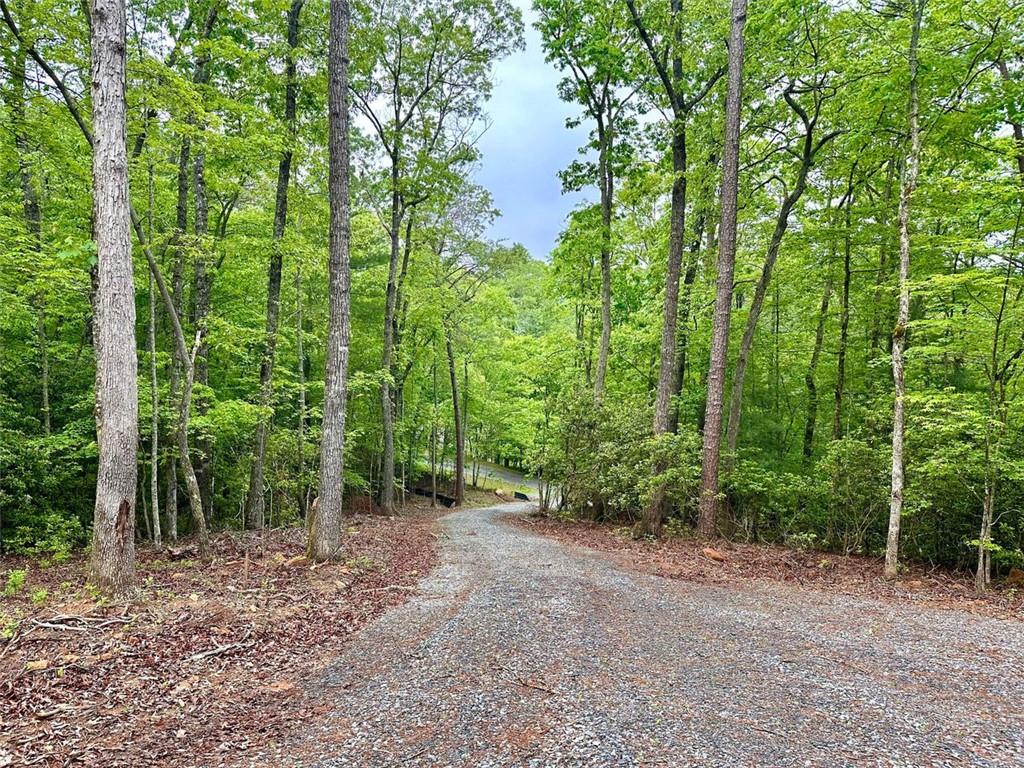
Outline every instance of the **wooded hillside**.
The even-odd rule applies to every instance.
[[[496,63],[523,45],[523,14],[507,0],[187,2],[0,0],[0,179],[0,528],[4,552],[60,557],[92,541],[94,579],[114,592],[130,591],[135,540],[165,543],[191,536],[203,549],[208,531],[309,524],[312,556],[331,558],[356,497],[392,514],[413,489],[439,489],[461,502],[478,460],[508,464],[541,479],[541,505],[573,515],[629,523],[639,536],[684,532],[887,557],[886,575],[897,577],[899,557],[976,571],[979,591],[1024,562],[1024,246],[1024,5],[1004,0],[776,1],[534,0],[544,51],[589,138],[561,181],[594,201],[573,211],[552,254],[491,239],[492,195],[473,181]]]

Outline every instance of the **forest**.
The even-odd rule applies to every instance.
[[[211,532],[307,526],[311,559],[333,558],[353,507],[395,515],[414,490],[442,493],[459,506],[482,461],[514,468],[540,481],[540,505],[551,514],[628,524],[636,537],[691,535],[877,557],[891,579],[910,561],[972,572],[979,592],[1024,563],[1024,100],[1024,4],[1009,0],[677,0],[534,0],[530,15],[584,142],[560,176],[565,191],[585,193],[549,254],[490,237],[496,203],[474,179],[498,63],[524,46],[524,10],[506,0],[260,0],[0,0],[0,178],[0,525],[3,553],[61,560],[89,547],[93,584],[116,595],[132,592],[136,548],[188,540],[204,553]]]

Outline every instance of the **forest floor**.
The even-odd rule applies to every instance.
[[[12,571],[24,571],[24,584],[0,600],[0,765],[173,766],[218,766],[251,759],[278,766],[280,745],[317,713],[318,702],[304,694],[303,684],[335,657],[358,629],[411,595],[417,581],[436,564],[439,511],[430,509],[428,499],[413,499],[405,514],[391,518],[363,514],[347,519],[343,562],[313,566],[304,557],[304,531],[292,528],[255,533],[223,533],[213,537],[210,561],[199,561],[186,541],[174,549],[141,547],[138,554],[139,599],[131,604],[107,604],[86,588],[84,557],[46,566],[31,558],[6,556],[0,564],[0,578],[9,579]]]
[[[798,584],[739,579],[728,585],[656,577],[625,566],[608,554],[535,533],[509,518],[529,512],[529,505],[503,505],[495,508],[456,511],[441,518],[440,565],[418,585],[417,594],[362,630],[311,688],[328,707],[289,752],[288,767],[345,768],[439,767],[454,768],[576,768],[660,766],[1024,766],[1024,666],[1024,640],[1019,623],[964,612],[800,588]]]
[[[719,541],[710,543],[687,537],[652,539],[633,539],[630,528],[579,520],[567,520],[532,514],[513,518],[513,522],[528,530],[605,553],[620,565],[661,577],[703,584],[735,584],[744,582],[779,583],[834,593],[930,607],[955,609],[992,617],[1024,621],[1024,582],[1019,571],[1012,573],[1013,578],[994,584],[991,591],[981,597],[975,590],[973,574],[907,564],[897,582],[890,582],[881,578],[883,562],[880,558],[802,550],[780,546]]]
[[[26,584],[0,603],[0,722],[0,765],[318,768],[426,766],[460,768],[641,766],[1024,765],[1024,639],[1020,623],[978,614],[1013,610],[1009,603],[986,606],[922,597],[931,588],[909,587],[906,596],[877,593],[851,562],[824,567],[816,555],[752,550],[719,544],[724,563],[677,542],[661,545],[620,540],[609,530],[528,518],[532,504],[494,504],[495,494],[473,490],[469,507],[449,513],[417,498],[408,513],[391,518],[362,514],[348,520],[344,562],[314,566],[302,559],[302,530],[217,535],[212,559],[205,564],[145,548],[140,551],[141,599],[130,605],[106,605],[84,590],[82,560],[42,568],[29,560],[7,559],[3,566],[26,569]],[[816,569],[832,573],[830,584],[810,575]],[[685,557],[653,552],[682,547]]]

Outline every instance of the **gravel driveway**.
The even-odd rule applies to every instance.
[[[951,611],[925,610],[780,586],[745,583],[732,588],[687,584],[620,570],[598,555],[556,543],[502,523],[502,516],[526,508],[523,504],[456,512],[443,519],[442,565],[420,585],[418,595],[361,632],[327,676],[325,697],[333,709],[325,724],[310,734],[323,768],[347,766],[804,766],[1024,766],[1024,625]]]

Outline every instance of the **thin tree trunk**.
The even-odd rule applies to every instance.
[[[176,220],[173,239],[175,260],[171,280],[173,309],[175,316],[180,318],[184,302],[184,260],[185,250],[182,243],[188,224],[189,169],[191,165],[190,140],[186,137],[181,140],[178,162]],[[170,541],[177,542],[178,479],[177,474],[177,461],[174,455],[175,448],[169,446],[166,469],[166,486],[165,507]],[[177,343],[172,341],[169,399],[171,408],[177,408],[181,373],[183,363]],[[179,420],[175,420],[171,443],[176,446],[178,442],[177,427]]]
[[[134,507],[137,491],[138,406],[134,292],[129,201],[125,91],[126,77],[126,16],[124,0],[91,0],[91,75],[93,135],[93,210],[98,257],[99,288],[96,305],[96,408],[98,463],[90,580],[104,591],[116,597],[128,596],[135,586]]]
[[[294,52],[298,45],[300,15],[305,0],[292,0],[287,19],[287,33],[288,51],[285,70],[285,122],[288,134],[287,143],[280,160],[278,170],[271,255],[269,264],[264,349],[260,371],[260,406],[264,413],[272,408],[273,378],[280,310],[280,300],[283,264],[282,241],[287,221],[288,194],[296,126],[297,85]],[[247,497],[245,521],[247,528],[262,529],[264,522],[264,465],[267,439],[272,420],[270,416],[261,416],[256,427],[255,443]]]
[[[156,357],[156,299],[152,275],[149,275],[149,312],[148,335],[148,351],[150,359],[150,387],[152,411],[151,422],[150,488],[153,537],[153,543],[159,547],[162,543],[162,537],[159,507],[159,406],[158,377]],[[152,175],[152,165],[149,171]]]
[[[450,332],[446,330],[446,348],[451,388],[456,449],[453,493],[455,500],[455,506],[460,506],[464,503],[465,489],[465,441],[464,431],[460,408],[455,359]]]
[[[208,231],[208,200],[205,176],[205,147],[200,146],[195,154],[193,184],[195,211],[194,228],[198,253],[194,274],[195,328],[202,333],[197,334],[199,347],[194,352],[195,365],[194,380],[205,387],[209,380],[209,348],[207,340],[210,304],[211,279],[209,274]],[[208,526],[212,516],[212,498],[211,445],[208,439],[201,438],[198,445],[198,458],[196,462],[196,476],[199,487],[204,521]],[[196,410],[201,416],[208,411],[208,398],[203,396],[197,399]]]
[[[432,383],[432,412],[431,435],[431,450],[430,454],[431,462],[431,508],[436,507],[437,487],[437,415],[438,409],[436,347],[431,369]]]
[[[303,286],[301,266],[301,261],[297,259],[295,280],[297,305],[296,310],[296,344],[298,363],[297,376],[299,393],[297,435],[298,480],[298,504],[301,517],[306,520],[308,513],[308,491],[305,475],[305,432],[306,410],[306,379],[304,345],[303,316]]]
[[[208,236],[209,232],[209,208],[205,169],[205,144],[201,137],[193,161],[193,185],[195,216],[193,224],[196,241],[197,255],[194,278],[194,325],[201,333],[198,350],[194,350],[195,365],[194,380],[205,387],[209,384],[208,318],[210,310],[211,276],[209,271],[210,259]],[[208,527],[212,517],[212,445],[208,439],[201,438],[197,447],[196,474],[200,490],[204,521]],[[205,50],[196,62],[192,79],[196,86],[204,86],[209,83],[211,75],[211,54]],[[221,0],[215,0],[208,8],[200,40],[209,40],[221,7]],[[199,397],[195,405],[197,413],[204,415],[209,409],[208,397]]]
[[[721,192],[721,221],[719,229],[718,274],[707,385],[698,527],[703,536],[714,536],[720,506],[719,491],[719,467],[725,384],[736,247],[739,142],[742,99],[744,30],[747,12],[747,0],[732,0],[723,160],[723,176]]]
[[[903,461],[905,418],[905,380],[904,353],[906,338],[906,327],[909,321],[911,244],[910,237],[911,200],[917,183],[921,145],[919,121],[918,66],[918,50],[925,0],[911,0],[913,17],[909,53],[910,90],[908,114],[910,149],[904,169],[898,216],[899,242],[899,305],[897,321],[893,334],[892,366],[894,385],[894,412],[893,423],[890,512],[884,572],[886,579],[896,579],[898,572],[898,554],[905,482]]]
[[[41,397],[41,411],[43,419],[44,434],[49,437],[52,431],[51,422],[51,410],[49,390],[49,370],[48,339],[46,329],[46,306],[45,297],[39,296],[36,303],[36,325],[37,339],[40,351],[40,375]]]
[[[672,161],[674,178],[672,187],[670,205],[670,233],[663,308],[659,374],[654,410],[653,432],[656,436],[668,431],[670,424],[672,394],[675,390],[676,366],[676,346],[679,286],[685,234],[685,214],[687,190],[686,172],[687,163],[686,131],[678,116],[672,142]]]
[[[337,557],[341,547],[345,426],[350,325],[350,262],[349,169],[348,44],[350,9],[348,0],[331,0],[328,59],[329,165],[329,303],[330,307],[318,499],[314,505],[315,517],[310,526],[308,552],[313,559],[324,560]]]
[[[599,124],[600,155],[599,160],[600,190],[600,202],[602,222],[601,243],[601,309],[602,327],[594,386],[595,402],[599,404],[603,401],[607,368],[610,351],[611,327],[611,237],[613,194],[614,194],[611,161],[612,143],[611,126],[603,126],[603,119]]]
[[[851,231],[852,223],[851,208],[853,196],[854,169],[851,169],[845,203],[845,215],[843,273],[841,300],[839,346],[837,356],[837,373],[834,394],[834,403],[832,433],[832,440],[840,440],[843,436],[843,405],[845,389],[846,365],[849,331],[849,302],[851,279]]]
[[[805,462],[809,463],[813,455],[814,435],[815,431],[818,401],[815,377],[823,342],[832,287],[832,277],[830,273],[826,280],[818,317],[814,345],[811,358],[805,378],[805,384],[807,389],[808,401],[805,423],[803,447],[803,455]]]
[[[675,379],[675,390],[676,406],[672,411],[670,429],[673,433],[677,431],[680,418],[680,398],[684,389],[689,358],[690,322],[693,299],[693,287],[698,271],[700,251],[708,216],[710,201],[704,198],[711,193],[706,189],[702,196],[702,200],[696,216],[693,237],[691,243],[689,257],[683,277],[683,292],[681,296],[678,323],[677,371]],[[717,157],[713,152],[709,159],[711,165],[717,165]]]
[[[398,171],[399,144],[396,138],[394,156],[392,160],[391,187],[390,254],[385,306],[382,370],[384,377],[381,386],[383,448],[379,502],[383,512],[389,515],[394,509],[394,422],[391,375],[394,340],[394,325],[397,302],[397,285],[400,251],[400,231],[402,220],[401,198],[398,187]]]
[[[730,395],[730,407],[727,431],[727,467],[731,467],[735,459],[740,427],[745,374],[750,357],[759,319],[783,238],[788,228],[791,213],[806,189],[806,182],[816,151],[821,145],[814,145],[813,123],[809,123],[803,138],[803,150],[801,156],[801,164],[795,186],[783,199],[765,258],[760,276],[755,288],[734,370]]]
[[[150,493],[150,505],[152,513],[152,531],[153,543],[157,546],[162,545],[162,536],[159,503],[159,413],[158,373],[156,357],[156,297],[153,276],[148,274],[149,317],[148,322],[148,352],[150,360],[150,388],[152,412],[151,417]],[[147,169],[147,190],[148,194],[147,217],[147,236],[152,242],[153,230],[154,194],[154,165],[150,162]]]

